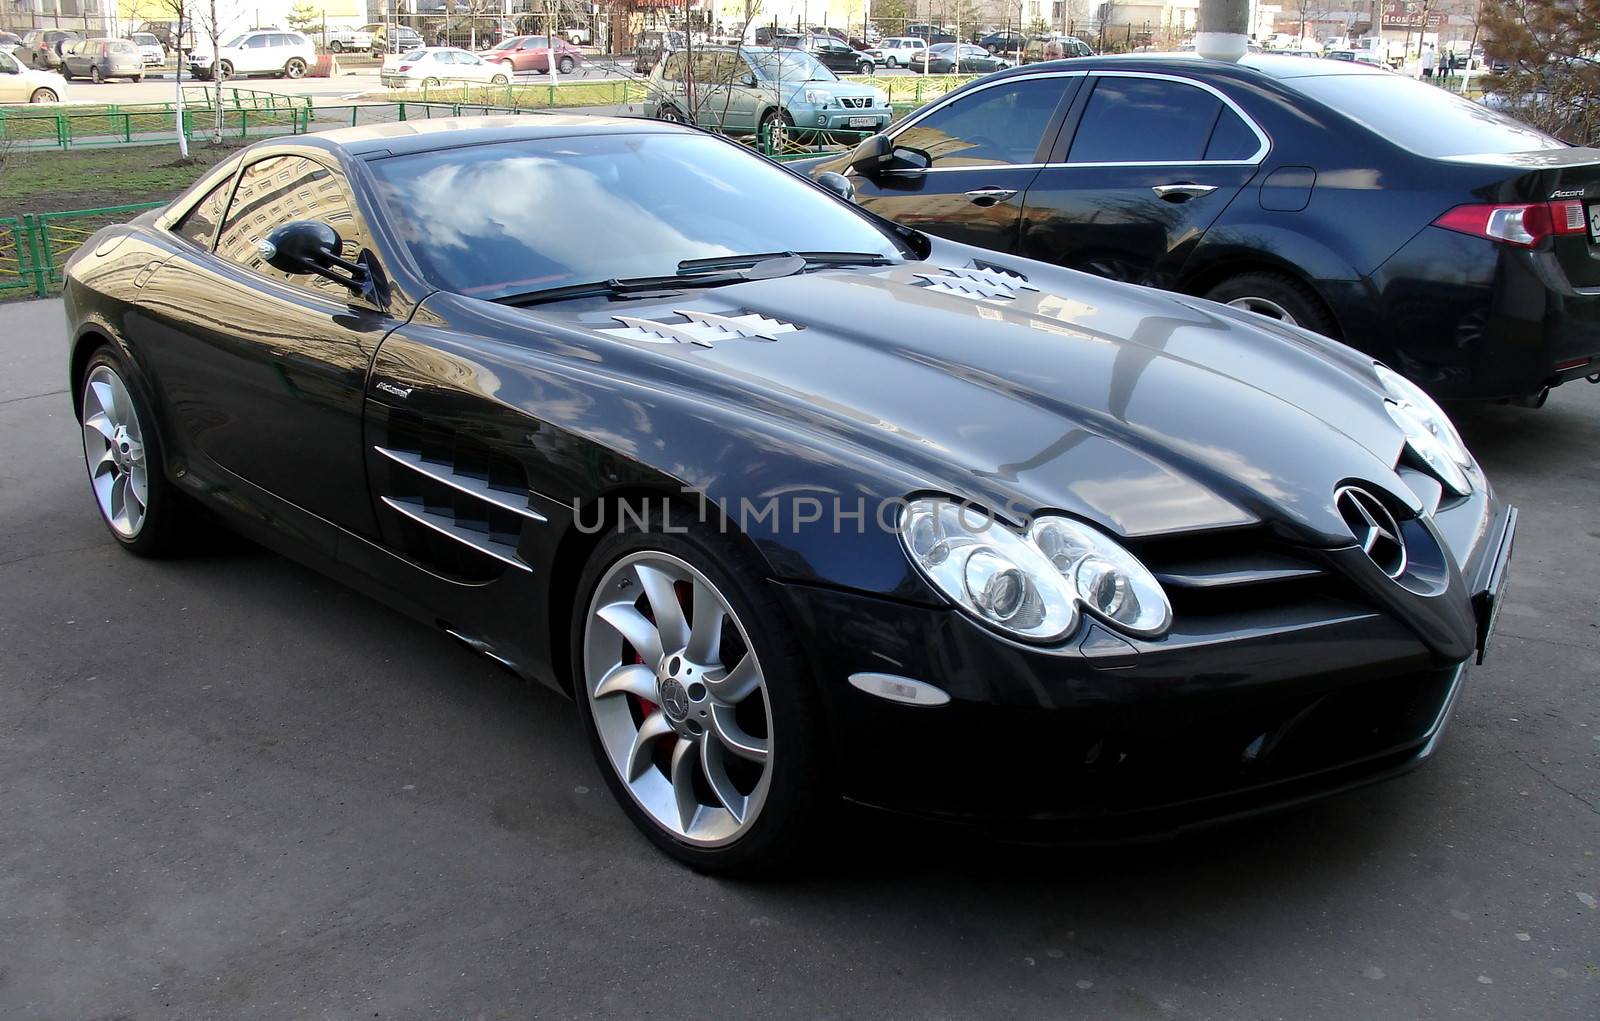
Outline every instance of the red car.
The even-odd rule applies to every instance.
[[[518,36],[505,40],[483,55],[485,60],[501,64],[519,72],[526,71],[549,72],[550,44],[544,36]],[[582,53],[578,48],[558,37],[554,40],[556,70],[562,74],[570,74],[582,60]]]

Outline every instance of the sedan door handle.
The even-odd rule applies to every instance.
[[[995,187],[967,191],[965,194],[974,205],[989,206],[1008,199],[1016,194],[1017,189],[1007,189]]]
[[[1202,197],[1216,190],[1216,186],[1187,183],[1176,183],[1172,184],[1152,186],[1152,190],[1159,198],[1174,203],[1186,201],[1191,198]]]

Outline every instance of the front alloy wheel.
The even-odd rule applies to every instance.
[[[306,72],[307,66],[304,60],[300,58],[291,58],[285,65],[284,73],[287,78],[292,79],[297,79],[302,77]]]
[[[592,718],[606,757],[639,808],[672,837],[696,847],[718,847],[735,841],[755,823],[769,794],[772,724],[762,668],[743,625],[724,594],[707,577],[684,560],[663,552],[641,552],[622,558],[604,574],[593,597],[585,641],[584,680]]]
[[[58,102],[59,98],[54,90],[47,88],[39,88],[34,91],[30,97],[30,103],[37,104]]]
[[[92,488],[104,520],[117,536],[126,541],[137,540],[144,526],[150,500],[148,463],[143,428],[127,387],[122,378],[111,365],[102,363],[95,366],[86,378],[81,399],[82,440]]]

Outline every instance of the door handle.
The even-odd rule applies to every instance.
[[[1017,190],[993,187],[967,191],[965,194],[973,204],[981,206],[989,206],[1005,200],[1015,195]]]
[[[1207,195],[1216,190],[1216,186],[1187,183],[1177,183],[1172,184],[1152,186],[1152,191],[1160,198],[1167,201],[1176,203]]]

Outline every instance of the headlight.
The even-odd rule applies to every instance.
[[[804,99],[806,103],[816,105],[825,105],[829,102],[830,96],[828,92],[820,90],[806,89],[804,92]]]
[[[1158,635],[1170,625],[1171,608],[1158,582],[1139,561],[1103,533],[1068,518],[1040,517],[1025,536],[999,522],[979,508],[940,498],[921,498],[910,502],[901,519],[901,540],[918,571],[956,605],[990,627],[1019,638],[1044,643],[1060,640],[1077,628],[1080,605],[1120,629],[1138,635]]]
[[[1391,417],[1405,432],[1409,448],[1436,476],[1443,484],[1458,496],[1464,496],[1471,492],[1471,483],[1464,469],[1474,464],[1472,458],[1449,418],[1434,400],[1412,382],[1380,364],[1375,364],[1375,371],[1389,397],[1385,407]]]

